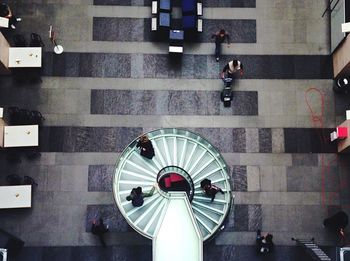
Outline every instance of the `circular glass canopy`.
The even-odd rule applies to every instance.
[[[179,129],[171,128],[152,131],[147,134],[155,150],[155,155],[151,160],[139,155],[139,150],[136,146],[138,138],[133,141],[124,149],[117,163],[113,180],[113,192],[116,203],[120,211],[131,227],[146,237],[152,239],[168,198],[167,191],[185,191],[191,203],[193,212],[202,234],[204,240],[211,238],[223,224],[231,205],[231,193],[228,169],[224,160],[218,151],[204,138],[190,131]],[[140,207],[135,207],[126,198],[134,187],[142,187],[144,193],[150,191],[155,184],[157,188],[152,196],[144,199],[144,204]],[[210,179],[213,184],[221,188],[225,193],[218,193],[213,202],[203,194],[200,183],[204,179]]]

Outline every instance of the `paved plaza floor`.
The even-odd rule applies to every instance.
[[[326,1],[304,0],[209,0],[203,1],[204,12],[203,32],[197,41],[185,44],[181,62],[174,64],[167,54],[167,44],[153,40],[150,30],[151,0],[11,0],[12,10],[22,19],[15,30],[29,38],[31,32],[40,33],[44,43],[42,84],[17,86],[9,77],[0,77],[0,105],[5,108],[12,106],[40,111],[46,119],[40,133],[41,159],[29,160],[23,157],[21,163],[9,163],[3,151],[0,160],[1,170],[0,181],[4,185],[6,174],[31,175],[38,183],[33,192],[33,205],[31,209],[0,210],[0,227],[25,241],[25,248],[14,260],[108,260],[139,261],[152,259],[151,241],[142,237],[127,224],[115,205],[112,190],[113,171],[119,155],[130,142],[142,133],[161,128],[184,128],[200,134],[213,144],[221,153],[229,166],[235,200],[224,229],[214,239],[204,246],[204,260],[263,260],[254,252],[256,229],[272,233],[276,247],[269,260],[311,260],[302,255],[291,238],[313,238],[334,258],[338,239],[322,227],[323,219],[340,209],[350,213],[350,163],[348,155],[336,155],[336,146],[327,139],[333,127],[344,120],[349,98],[335,95],[332,90],[332,69],[329,34],[329,17],[320,17],[326,8]],[[219,97],[223,85],[218,75],[226,63],[233,59],[239,59],[244,65],[244,76],[234,85],[234,96],[231,108],[224,108]],[[215,62],[213,42],[210,35],[223,27],[231,36],[231,46],[223,45],[223,54],[219,62]],[[103,216],[111,231],[106,236],[108,248],[102,248],[98,240],[91,232],[91,220]],[[63,55],[55,55],[48,34],[50,24],[54,27],[58,43],[64,45]],[[179,1],[175,1],[175,19],[179,11]]]

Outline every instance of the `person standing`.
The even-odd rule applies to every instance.
[[[226,40],[228,44],[228,48],[230,45],[230,38],[228,33],[223,29],[221,29],[221,30],[212,35],[211,38],[214,39],[215,43],[215,56],[217,63],[220,59],[221,53],[221,44]]]
[[[148,138],[146,135],[142,135],[139,140],[136,146],[138,148],[140,148],[140,154],[145,157],[149,159],[151,159],[155,156],[154,149],[152,143]]]
[[[106,247],[106,244],[104,238],[104,234],[108,232],[109,230],[107,225],[103,223],[103,219],[101,218],[100,217],[98,224],[95,219],[92,223],[92,227],[91,230],[93,234],[98,236],[103,247]]]
[[[16,18],[13,14],[10,8],[7,3],[2,3],[0,6],[0,17],[8,18],[9,20],[9,24],[12,29],[16,29],[16,26],[17,22],[21,21],[21,18]]]

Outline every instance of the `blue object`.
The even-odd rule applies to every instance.
[[[171,9],[170,0],[160,0],[159,6],[160,8],[160,10],[169,11],[169,13]]]
[[[183,29],[196,29],[196,16],[192,15],[188,15],[190,16],[183,16],[182,21]]]
[[[169,37],[170,40],[184,40],[184,31],[180,30],[170,30]]]
[[[159,15],[159,26],[162,27],[170,27],[170,14],[168,13],[164,13],[160,12]]]
[[[185,13],[196,13],[196,10],[197,0],[182,0],[182,12]]]

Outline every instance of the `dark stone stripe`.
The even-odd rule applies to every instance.
[[[42,151],[47,152],[121,152],[129,143],[143,132],[143,128],[115,127],[43,127],[40,131],[40,146]],[[319,134],[323,132],[328,136],[332,129],[288,129],[284,129],[285,147],[285,153],[336,153],[336,144],[328,142],[322,144]],[[246,132],[244,128],[192,128],[191,130],[205,138],[221,152],[225,153],[236,152],[246,153]],[[269,133],[270,129],[263,129]],[[263,138],[259,134],[259,139]]]
[[[214,0],[216,1],[210,0],[202,0],[201,2],[203,3],[203,7],[246,7],[255,8],[256,6],[256,0]],[[128,6],[151,6],[151,0],[94,0],[93,4],[96,5],[107,5]],[[179,0],[172,0],[173,7],[174,6],[179,6],[181,5],[181,1]]]
[[[107,127],[43,127],[40,131],[40,146],[42,151],[51,152],[120,152],[134,139],[142,133],[142,128],[133,128],[121,127],[117,128]]]
[[[104,222],[105,223],[109,225],[109,231],[112,232],[122,232],[133,231],[132,229],[127,223],[115,204],[110,204],[112,205],[88,205],[87,207],[86,226],[86,230],[87,232],[91,232],[92,221],[97,220],[101,217],[103,218]]]
[[[111,165],[90,165],[88,171],[88,191],[98,191],[111,192],[112,190],[113,174],[114,174],[115,166]]]
[[[54,261],[62,260],[69,261],[85,260],[122,261],[152,261],[152,248],[151,243],[137,246],[132,245],[128,246],[115,245],[104,248],[99,246],[76,246],[54,247],[25,247],[13,258],[10,260],[17,261],[45,261],[49,260]],[[206,244],[203,250],[204,261],[220,261],[225,260],[246,261],[263,260],[257,254],[256,246],[250,246],[216,245],[215,241],[211,241]],[[275,245],[273,252],[269,253],[269,260],[281,261],[310,260],[310,258],[303,248],[295,246],[283,246]],[[337,251],[335,247],[321,247],[332,260],[336,260]]]
[[[232,166],[231,169],[231,186],[233,189],[233,191],[247,191],[247,167],[245,166]]]
[[[248,92],[235,92],[231,108],[225,110],[220,99],[220,91],[143,91],[121,90],[91,90],[91,114],[146,115],[258,115],[258,95],[256,91]]]
[[[133,18],[98,17],[93,17],[93,41],[117,41],[121,42],[126,41],[145,41],[150,42],[159,41],[151,31],[151,19]],[[225,28],[230,35],[231,41],[235,43],[256,43],[256,21],[251,19],[237,19],[233,20],[219,19],[209,19],[211,20],[203,19],[203,33],[198,34],[198,38],[193,41],[198,42],[211,42],[211,35],[221,28]],[[182,26],[181,20],[177,19],[172,19],[172,28],[176,28],[180,29]]]
[[[262,153],[271,153],[272,151],[272,136],[271,129],[265,128],[263,128],[258,130],[259,136],[259,152]]]
[[[168,55],[156,54],[141,54],[143,62],[143,70],[137,70],[131,74],[131,65],[138,63],[139,58],[134,55],[114,53],[79,53],[67,52],[60,55],[55,55],[50,52],[44,53],[43,64],[43,74],[46,76],[89,77],[131,78],[173,78],[196,79],[218,79],[218,75],[226,63],[233,58],[241,60],[244,65],[245,70],[244,79],[332,79],[332,66],[331,57],[327,55],[241,55],[223,56],[219,63],[216,62],[213,56],[203,55],[183,55],[182,60],[178,62],[170,59]]]
[[[227,221],[225,228],[225,231],[257,231],[257,229],[261,229],[262,227],[262,212],[261,205],[234,205],[231,210],[229,215]]]
[[[337,143],[331,143],[329,136],[333,129],[326,129],[304,128],[284,128],[285,150],[286,153],[337,153]]]

